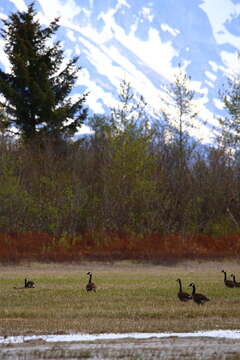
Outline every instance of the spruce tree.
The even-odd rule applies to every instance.
[[[78,57],[71,58],[65,65],[64,60],[64,53],[59,41],[52,43],[50,41],[57,31],[59,27],[59,18],[54,19],[48,27],[43,28],[36,18],[36,14],[33,2],[28,7],[26,12],[20,12],[12,13],[7,20],[3,20],[4,26],[0,33],[5,41],[5,50],[10,62],[10,74],[0,70],[0,92],[4,98],[4,103],[5,111],[8,116],[8,127],[15,126],[25,140],[34,138],[38,135],[44,137],[48,136],[57,138],[74,134],[84,121],[87,115],[87,109],[84,105],[87,94],[81,94],[75,102],[70,98],[70,94],[75,83],[80,69],[77,65]]]

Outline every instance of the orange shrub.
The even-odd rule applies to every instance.
[[[240,254],[240,234],[232,234],[218,238],[200,234],[192,234],[183,238],[181,235],[171,235],[163,237],[159,235],[155,235],[144,237],[140,237],[124,234],[114,233],[102,234],[103,240],[97,234],[97,241],[95,241],[95,233],[90,233],[82,234],[74,239],[64,237],[64,242],[60,239],[55,238],[43,233],[11,233],[7,234],[0,234],[0,262],[15,262],[23,260],[54,261],[60,262],[65,261],[78,261],[82,259],[97,259],[101,260],[110,259],[117,259],[156,260],[171,260],[183,258],[201,258],[238,257]]]

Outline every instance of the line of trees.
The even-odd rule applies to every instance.
[[[68,235],[73,237],[84,232],[100,233],[119,232],[139,235],[156,234],[191,234],[200,232],[217,235],[239,231],[240,217],[240,160],[239,156],[240,110],[240,77],[229,80],[229,86],[222,96],[229,116],[221,120],[222,133],[215,146],[204,146],[188,134],[198,115],[193,106],[195,93],[189,88],[189,78],[180,68],[175,80],[168,90],[167,108],[173,108],[173,112],[162,111],[157,119],[150,119],[146,103],[142,97],[135,94],[129,83],[124,81],[120,84],[119,105],[109,110],[108,114],[88,116],[85,104],[87,93],[82,94],[76,102],[69,96],[81,69],[77,65],[78,58],[71,60],[64,66],[64,55],[59,43],[50,45],[49,39],[57,32],[59,19],[55,19],[48,28],[42,28],[36,19],[33,2],[25,13],[13,13],[4,23],[3,35],[11,66],[11,73],[0,72],[0,92],[3,96],[0,114],[1,129],[0,146],[0,232],[46,232],[55,236]],[[94,132],[73,141],[72,137],[83,122],[87,122]],[[19,138],[10,136],[11,131],[19,132]]]

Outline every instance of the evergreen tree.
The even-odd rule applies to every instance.
[[[57,31],[59,27],[59,18],[53,20],[48,27],[42,28],[38,20],[36,20],[36,13],[34,9],[34,3],[30,3],[26,12],[18,12],[11,14],[8,20],[4,20],[4,29],[1,30],[1,34],[5,42],[5,50],[9,58],[11,71],[10,73],[6,73],[0,70],[0,93],[4,96],[5,100],[3,104],[8,115],[8,127],[15,126],[23,137],[27,139],[35,138],[36,135],[57,137],[67,135],[73,135],[84,121],[87,115],[87,110],[84,104],[87,94],[81,95],[78,100],[74,102],[69,96],[76,80],[78,73],[81,68],[77,66],[78,57],[75,57],[64,64],[64,54],[59,42],[51,44],[50,41]]]

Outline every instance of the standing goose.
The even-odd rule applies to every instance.
[[[204,295],[199,293],[196,293],[196,287],[194,283],[193,282],[188,285],[191,287],[192,287],[192,298],[194,302],[200,305],[202,305],[206,302],[211,300]]]
[[[234,288],[235,286],[234,281],[230,280],[227,279],[227,276],[225,271],[224,270],[220,271],[224,273],[224,282],[225,286],[226,286],[230,288]]]
[[[28,281],[26,277],[25,279],[25,288],[35,288],[35,283],[33,281],[29,280]]]
[[[89,272],[86,274],[89,275],[89,280],[86,286],[86,290],[88,291],[92,291],[96,292],[96,287],[95,283],[92,282],[92,274],[93,273]]]
[[[233,274],[231,274],[232,279],[233,277],[234,287],[240,287],[240,282],[236,282],[235,275]]]
[[[177,278],[179,279],[175,280],[179,282],[179,290],[178,294],[177,294],[180,301],[186,302],[191,299],[192,299],[192,296],[187,293],[182,291],[182,286],[181,279]]]

